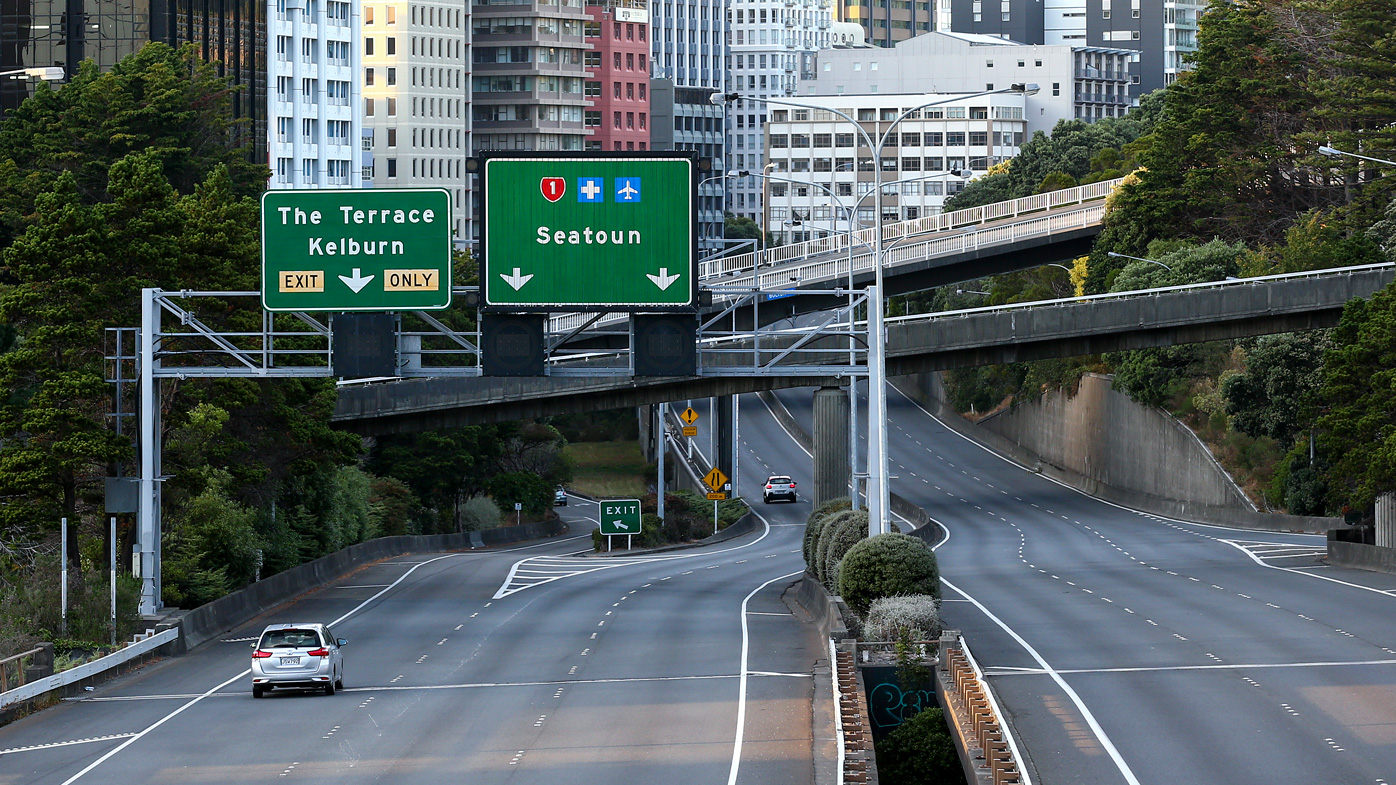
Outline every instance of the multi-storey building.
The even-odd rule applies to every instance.
[[[368,174],[373,186],[391,188],[444,188],[452,194],[452,232],[459,242],[471,237],[471,178],[464,163],[471,150],[471,23],[469,6],[438,0],[363,0],[363,61],[364,125],[371,131],[372,163]]]
[[[875,93],[975,92],[1009,88],[1012,84],[1038,83],[1040,92],[1025,99],[1027,132],[1050,132],[1059,120],[1076,118],[1090,121],[1103,117],[1123,116],[1129,110],[1131,80],[1128,68],[1135,53],[1130,49],[1057,45],[1024,45],[990,36],[935,31],[900,43],[892,49],[833,49],[820,52],[815,81],[801,85],[816,94]]]
[[[272,165],[271,188],[339,188],[362,186],[361,148],[362,122],[359,74],[361,57],[358,42],[361,19],[352,0],[268,0],[268,35],[273,54],[268,63],[267,117],[269,158]]]
[[[651,148],[658,150],[690,150],[710,159],[714,165],[709,180],[698,188],[699,216],[699,247],[702,252],[711,253],[723,248],[724,180],[721,176],[724,163],[724,110],[709,101],[711,94],[727,92],[725,62],[727,39],[725,5],[718,0],[697,0],[693,2],[658,0],[651,4],[651,94],[652,114],[664,116],[670,127],[660,128],[657,122],[651,123]]]
[[[585,140],[585,149],[615,151],[648,150],[650,142],[649,56],[650,56],[648,0],[587,0],[586,12],[590,18],[585,27],[586,40],[594,47],[584,55],[587,75],[584,90],[589,105],[584,114],[585,126],[594,134]]]
[[[1198,20],[1208,3],[1203,0],[1085,0],[1085,36],[1089,44],[1133,49],[1139,53],[1132,75],[1135,85],[1133,95],[1137,97],[1172,83],[1182,71],[1187,69],[1186,56],[1197,49]]]
[[[920,35],[935,28],[935,4],[946,0],[839,0],[838,18],[859,24],[864,28],[868,42],[875,46],[890,47],[901,41]]]
[[[472,12],[473,46],[473,150],[584,150],[584,140],[592,135],[583,120],[589,102],[583,91],[587,75],[584,55],[593,48],[583,31],[591,20],[581,0],[495,0],[474,3]]]
[[[1130,49],[1137,54],[1131,67],[1132,99],[1171,83],[1186,66],[1185,59],[1188,53],[1195,51],[1198,20],[1206,5],[1205,0],[1028,0],[949,0],[949,29],[959,32],[989,35],[1029,44],[1062,44]]]
[[[104,71],[153,40],[177,46],[194,41],[204,59],[218,62],[241,90],[232,97],[234,117],[245,121],[238,131],[252,145],[252,161],[267,162],[267,7],[264,0],[130,0],[120,3],[74,3],[69,0],[22,0],[0,3],[0,72],[47,66],[62,66],[70,79],[84,59],[92,59]],[[0,78],[0,116],[19,105],[33,91],[32,81]]]
[[[882,217],[886,221],[909,220],[938,213],[946,197],[963,189],[966,179],[1018,154],[1026,132],[1024,95],[1002,94],[976,97],[924,93],[918,94],[871,94],[805,97],[801,100],[827,109],[772,108],[767,131],[767,156],[783,177],[803,183],[770,183],[767,228],[791,242],[848,231],[877,223],[875,186],[880,175],[883,184]],[[911,112],[899,123],[879,155],[862,141],[862,135],[829,108],[853,117],[875,142],[908,110],[940,100],[943,104]]]
[[[816,51],[832,45],[832,0],[737,0],[729,8],[729,89],[745,98],[727,105],[726,149],[728,169],[759,171],[764,165],[763,129],[767,116],[767,104],[755,99],[794,96],[799,80],[812,78]],[[759,220],[763,187],[760,178],[746,177],[733,182],[729,190],[727,210],[734,214]]]

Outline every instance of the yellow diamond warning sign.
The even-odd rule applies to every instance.
[[[680,419],[687,425],[693,425],[699,418],[699,414],[692,407],[688,407],[680,415]]]
[[[729,479],[715,466],[704,478],[705,484],[714,492],[721,490]]]

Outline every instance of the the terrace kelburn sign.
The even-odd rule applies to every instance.
[[[480,156],[483,185],[481,285],[486,308],[513,311],[601,310],[661,311],[693,308],[697,291],[695,262],[696,232],[695,193],[698,158],[681,152],[625,153],[490,153]]]
[[[450,193],[443,189],[327,189],[319,190],[268,190],[262,196],[262,302],[268,311],[387,311],[444,309],[450,305],[452,289],[451,258],[452,254]]]

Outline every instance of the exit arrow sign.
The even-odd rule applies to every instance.
[[[625,500],[604,500],[599,502],[600,510],[600,534],[605,535],[633,535],[641,532],[641,514],[640,501],[635,499]]]

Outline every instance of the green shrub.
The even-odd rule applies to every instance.
[[[866,511],[851,512],[835,526],[825,528],[824,539],[828,541],[824,548],[823,579],[826,586],[831,592],[837,592],[837,579],[840,563],[850,549],[868,535],[868,516]]]
[[[814,560],[814,553],[817,546],[820,532],[830,516],[852,507],[847,496],[834,499],[827,500],[816,507],[807,520],[803,543],[803,555],[808,569],[813,573],[817,571],[817,566]]]
[[[963,770],[941,708],[929,708],[922,711],[895,729],[876,746],[878,774],[881,781],[901,785],[947,785],[964,782]]]
[[[864,632],[869,640],[882,641],[920,641],[936,639],[940,635],[941,623],[937,598],[929,595],[904,595],[881,598],[871,603],[864,622]]]
[[[842,510],[826,516],[817,541],[812,551],[810,561],[811,570],[821,582],[827,586],[829,582],[826,570],[829,547],[833,541],[833,533],[844,523],[851,520],[858,514],[851,510]]]
[[[940,585],[935,555],[923,541],[909,535],[889,533],[862,540],[845,555],[840,572],[838,588],[840,594],[851,609],[860,614],[866,614],[873,601],[884,597],[921,594],[940,598]]]
[[[470,532],[499,527],[501,523],[501,510],[493,500],[485,496],[476,496],[463,503],[459,511],[461,531]]]

